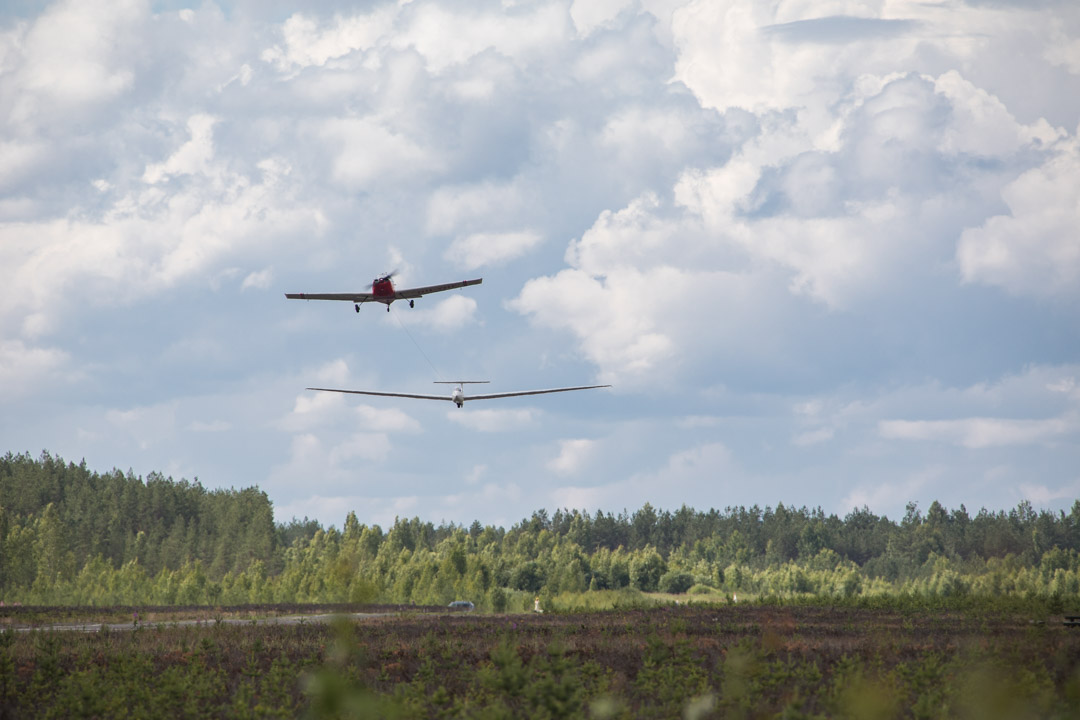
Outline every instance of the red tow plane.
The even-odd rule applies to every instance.
[[[389,273],[378,277],[373,281],[370,287],[371,292],[351,293],[285,293],[287,299],[316,300],[332,300],[354,302],[356,312],[360,312],[360,305],[366,302],[378,302],[386,304],[388,313],[393,300],[408,299],[410,307],[414,307],[414,300],[428,294],[481,284],[482,278],[408,289],[395,289],[392,279],[396,273]]]

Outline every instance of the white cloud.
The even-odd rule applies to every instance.
[[[270,286],[274,279],[274,274],[272,268],[265,268],[261,270],[249,273],[244,279],[241,284],[241,289],[245,290],[251,288],[261,289],[265,290]]]
[[[472,467],[465,477],[465,483],[469,486],[476,486],[487,475],[488,467],[486,464],[479,464]]]
[[[516,431],[533,424],[539,416],[539,412],[531,408],[507,409],[471,409],[468,402],[463,408],[455,408],[447,413],[447,418],[474,431],[491,433]]]
[[[681,249],[675,241],[680,228],[657,217],[654,212],[659,206],[659,200],[655,194],[650,192],[632,201],[627,207],[615,212],[604,210],[579,241],[572,241],[565,254],[569,264],[593,275],[602,275],[620,268],[646,266],[677,261],[671,254],[678,254]]]
[[[106,411],[104,420],[112,427],[112,433],[119,433],[123,439],[139,450],[146,450],[151,447],[167,445],[177,438],[177,408],[174,400],[159,404],[133,407],[126,409],[111,409]]]
[[[611,23],[619,13],[635,5],[631,0],[573,0],[570,9],[570,14],[578,33],[583,36],[588,35],[594,31]]]
[[[333,525],[342,528],[349,512],[356,511],[362,516],[364,524],[379,525],[385,530],[392,527],[396,517],[409,517],[416,513],[420,500],[419,496],[404,496],[392,498],[376,497],[361,495],[338,495],[328,496],[316,494],[282,504],[275,503],[275,521],[286,522],[290,519],[303,517],[318,518],[326,527]]]
[[[939,207],[943,200],[940,179],[962,151],[1006,159],[1031,143],[1039,144],[1057,135],[1041,125],[1026,127],[1017,123],[998,101],[951,72],[934,81],[910,74],[865,84],[845,101],[851,104],[837,118],[827,140],[814,140],[814,129],[799,115],[793,125],[746,144],[724,167],[685,172],[676,187],[676,201],[704,223],[706,231],[742,249],[750,257],[791,269],[790,290],[836,308],[850,308],[868,296],[884,293],[944,259],[947,248],[937,238],[962,229],[960,218],[942,217]],[[762,211],[765,203],[779,204],[776,210]],[[955,203],[971,202],[960,195]]]
[[[959,72],[952,70],[935,79],[935,90],[949,99],[952,112],[940,144],[941,150],[946,153],[969,153],[973,155],[988,157],[1008,156],[1035,140],[1046,144],[1058,139],[1062,133],[1054,129],[1044,120],[1030,127],[1019,124],[1001,100],[962,77]]]
[[[579,439],[566,439],[559,442],[559,454],[547,463],[547,467],[557,474],[564,475],[576,474],[589,462],[595,445],[595,441],[588,439],[577,438]]]
[[[415,433],[421,431],[421,425],[416,419],[397,408],[374,407],[367,405],[360,405],[353,410],[358,418],[358,426],[363,429],[387,433],[396,432],[404,432]]]
[[[39,113],[55,113],[60,122],[70,122],[72,114],[111,100],[131,89],[135,78],[134,67],[126,63],[125,52],[142,36],[141,27],[147,16],[147,4],[140,0],[94,1],[62,0],[51,5],[26,28],[25,34],[14,42],[20,61],[11,60],[14,91],[8,98],[9,117],[17,126],[28,127],[37,122]]]
[[[657,305],[670,305],[676,296],[685,297],[689,283],[677,272],[667,267],[645,274],[630,270],[610,273],[605,279],[598,279],[578,270],[564,270],[553,277],[530,280],[510,304],[511,308],[523,314],[531,314],[541,326],[570,328],[578,338],[586,355],[601,368],[604,379],[640,376],[673,357],[675,349],[671,339],[656,322]],[[658,288],[673,289],[673,292],[659,293]]]
[[[68,309],[57,301],[57,294],[76,292],[82,302],[100,306],[122,305],[140,297],[154,296],[185,281],[203,282],[216,264],[245,252],[258,255],[303,228],[305,234],[321,224],[320,212],[298,206],[293,200],[293,189],[278,175],[262,171],[261,183],[217,169],[206,170],[207,156],[199,152],[196,159],[163,163],[149,175],[159,180],[173,173],[201,171],[205,175],[181,188],[166,190],[163,185],[123,194],[99,217],[46,218],[16,222],[0,222],[0,326],[18,321],[24,333],[41,334],[52,329],[59,313]],[[24,324],[33,317],[33,327]]]
[[[570,35],[569,19],[564,4],[547,2],[511,14],[476,11],[468,12],[455,12],[439,4],[417,4],[412,9],[407,26],[390,43],[397,48],[415,48],[425,59],[431,73],[439,74],[451,66],[464,63],[486,50],[492,49],[523,64],[537,56],[549,56],[561,50]]]
[[[964,280],[998,286],[1013,294],[1046,297],[1074,298],[1080,288],[1080,245],[1076,230],[1080,224],[1080,146],[1075,139],[1063,145],[1041,166],[1025,172],[1005,187],[1002,196],[1010,211],[1009,215],[995,215],[980,227],[964,230],[957,247],[957,259]]]
[[[378,462],[386,461],[391,449],[390,440],[385,433],[362,433],[353,434],[343,441],[334,445],[329,452],[328,463],[332,466],[337,466],[357,460],[364,460]]]
[[[507,306],[542,327],[570,330],[582,354],[598,367],[601,381],[634,388],[649,384],[660,388],[677,382],[680,372],[731,354],[726,348],[738,348],[739,355],[774,363],[784,338],[778,329],[765,335],[761,328],[782,326],[782,293],[772,289],[770,277],[727,270],[721,253],[714,253],[717,244],[688,224],[650,222],[636,201],[624,212],[603,215],[567,252],[567,261],[573,266],[552,276],[531,279]]]
[[[823,443],[832,439],[835,434],[835,430],[830,427],[824,427],[806,431],[797,434],[792,440],[793,444],[802,447],[807,447]]]
[[[291,436],[287,460],[272,469],[265,484],[275,491],[295,487],[299,482],[303,488],[316,488],[324,492],[338,489],[364,487],[378,488],[377,469],[387,460],[393,448],[390,438],[383,432],[360,432],[332,433],[323,431],[318,434],[311,432],[297,433]]]
[[[318,132],[331,158],[332,178],[353,190],[373,189],[377,186],[426,175],[436,170],[442,162],[436,153],[423,147],[405,134],[387,128],[377,118],[337,118],[324,121]]]
[[[19,181],[24,178],[27,173],[39,165],[48,156],[48,149],[42,142],[21,140],[0,140],[0,190],[6,190],[15,189]]]
[[[503,213],[514,215],[520,213],[524,202],[522,189],[514,184],[481,183],[474,185],[440,187],[431,194],[427,205],[426,230],[429,234],[452,234],[463,228],[470,228],[475,224],[487,222]]]
[[[61,379],[71,360],[68,353],[60,349],[27,346],[21,340],[2,340],[0,344],[0,398],[8,401],[33,394],[46,384]]]
[[[281,30],[284,47],[277,45],[265,50],[261,56],[264,61],[275,65],[278,70],[287,72],[299,68],[325,65],[329,60],[341,57],[354,51],[372,48],[391,31],[399,9],[394,3],[389,3],[366,14],[361,14],[348,17],[336,16],[328,27],[319,27],[316,20],[297,13],[289,17],[282,26]]]
[[[1021,496],[1037,507],[1045,507],[1058,500],[1070,500],[1080,497],[1080,481],[1074,481],[1053,489],[1041,484],[1021,483],[1018,489]]]
[[[344,385],[351,381],[351,375],[348,365],[344,359],[339,358],[323,364],[314,370],[312,376],[320,383]]]
[[[946,469],[937,465],[913,472],[896,480],[860,485],[847,494],[840,502],[842,507],[846,509],[867,507],[874,509],[899,507],[917,497],[926,488],[941,482],[946,475]]]
[[[735,479],[731,453],[723,443],[709,442],[671,454],[664,465],[655,471],[639,473],[625,480],[594,486],[563,486],[551,491],[551,501],[554,507],[586,509],[591,508],[637,508],[648,502],[660,508],[677,508],[686,502],[688,496],[701,494],[703,490],[711,498],[698,504],[703,507],[712,502],[716,492]]]
[[[477,233],[455,240],[443,255],[446,259],[465,269],[471,270],[490,265],[501,264],[521,256],[539,244],[542,239],[540,234],[528,231],[505,233]]]
[[[475,299],[459,293],[453,293],[439,301],[430,309],[424,307],[424,302],[431,303],[430,299],[419,298],[416,308],[409,308],[403,305],[406,309],[396,313],[396,321],[408,326],[423,326],[442,333],[451,333],[457,331],[470,324],[477,322],[476,315],[478,305]],[[393,307],[398,308],[397,303]]]
[[[711,0],[511,1],[470,6],[415,0],[341,10],[314,6],[285,19],[268,6],[230,14],[212,3],[159,13],[147,2],[59,1],[0,30],[0,394],[18,405],[0,421],[0,434],[13,447],[48,446],[105,467],[196,468],[205,483],[266,484],[277,507],[322,508],[339,524],[349,508],[391,517],[403,507],[426,518],[516,520],[552,499],[605,508],[792,501],[835,508],[842,494],[891,505],[941,489],[966,502],[1012,502],[1023,476],[989,474],[987,465],[1041,468],[1028,494],[1059,506],[1074,479],[1075,430],[1056,431],[1080,416],[1077,367],[1058,363],[1075,352],[1076,225],[1077,13],[1061,4]],[[587,450],[560,442],[602,430],[585,415],[554,423],[514,400],[470,405],[377,401],[301,390],[305,386],[407,389],[429,371],[396,321],[429,330],[434,362],[450,356],[497,376],[528,362],[617,384],[620,414]],[[452,264],[499,268],[490,285],[383,309],[259,303],[247,289],[359,290],[377,270],[411,265],[437,283]],[[939,442],[882,437],[882,428],[901,435],[944,435]],[[907,482],[927,466],[939,471],[924,487]],[[562,469],[575,481],[552,492],[550,478]],[[454,433],[425,432],[428,416]],[[454,447],[463,431],[475,448]],[[362,362],[330,361],[353,352]]]
[[[389,3],[368,13],[349,16],[337,15],[329,22],[321,25],[317,20],[298,13],[286,20],[281,29],[283,44],[274,45],[263,52],[260,58],[283,72],[293,72],[299,68],[327,65],[330,61],[358,51],[365,52],[389,47],[399,50],[414,50],[421,55],[432,73],[439,74],[453,66],[462,64],[491,48],[522,63],[534,56],[550,53],[568,38],[568,25],[564,6],[557,3],[542,3],[528,10],[512,14],[474,10],[465,12],[429,3]]]
[[[287,430],[294,431],[314,427],[332,422],[334,418],[344,414],[346,400],[343,394],[335,393],[310,391],[297,396],[294,408],[289,416],[283,419],[281,427]]]
[[[1080,429],[1080,424],[1076,416],[1070,415],[1056,418],[1038,419],[965,418],[954,420],[881,420],[878,425],[879,434],[887,439],[943,441],[974,449],[993,447],[1050,443],[1064,436],[1076,434]]]
[[[188,119],[187,126],[191,138],[164,162],[148,165],[143,176],[144,181],[152,185],[167,180],[174,175],[189,175],[199,173],[208,174],[211,168],[211,163],[214,158],[213,137],[213,128],[219,119],[207,114],[197,114]]]
[[[1062,33],[1056,33],[1054,40],[1048,44],[1044,53],[1044,58],[1053,65],[1064,66],[1071,74],[1080,75],[1080,39],[1074,38]]]
[[[363,420],[374,416],[374,409],[363,405],[353,408],[353,399],[360,396],[349,396],[342,393],[304,390],[297,393],[292,410],[286,415],[278,419],[275,426],[283,431],[295,433],[312,431],[319,428],[334,427],[353,427]],[[345,360],[338,357],[317,367],[306,369],[303,373],[303,383],[311,387],[350,389],[358,386]],[[387,417],[393,426],[403,428],[409,424],[408,417],[391,412]]]

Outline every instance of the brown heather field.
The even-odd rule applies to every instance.
[[[979,610],[876,609],[819,605],[744,604],[672,606],[582,613],[510,614],[419,612],[405,608],[322,606],[315,611],[393,612],[387,616],[263,625],[265,617],[289,615],[312,608],[174,609],[142,609],[137,628],[126,608],[100,612],[92,618],[125,621],[131,629],[108,628],[95,632],[11,629],[12,623],[89,622],[87,611],[4,608],[8,629],[0,634],[0,717],[148,717],[653,718],[1063,718],[1080,717],[1080,629],[1062,627],[1060,615],[1044,622],[1011,611]]]

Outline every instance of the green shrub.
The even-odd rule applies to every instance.
[[[660,592],[675,594],[682,594],[687,592],[694,584],[694,580],[691,574],[684,572],[669,571],[661,576],[658,585]]]

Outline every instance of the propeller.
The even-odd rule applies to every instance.
[[[400,272],[396,268],[395,270],[385,274],[379,276],[371,283],[367,287],[367,289],[371,290],[376,282],[389,279],[391,280]]]

